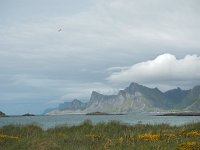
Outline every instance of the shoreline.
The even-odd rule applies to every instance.
[[[65,127],[67,128],[83,126],[81,125],[85,124],[89,124],[93,126],[95,126],[99,124],[104,124],[104,125],[108,124],[112,124],[112,123],[121,125],[122,126],[132,127],[140,125],[138,126],[156,126],[165,125],[171,127],[176,127],[174,126],[181,127],[186,125],[199,124],[200,124],[200,121],[194,122],[188,122],[183,124],[177,125],[170,124],[166,123],[143,123],[137,122],[139,123],[131,124],[127,123],[116,120],[112,120],[108,121],[98,122],[96,123],[89,119],[86,119],[84,120],[78,124],[74,124],[72,125],[68,124],[64,124],[56,125],[52,127],[46,128],[44,128],[38,124],[33,122],[32,123],[24,124],[15,124],[13,123],[0,126],[0,129],[5,127],[8,126],[22,127],[31,126],[35,126],[42,129],[42,130],[47,131],[45,130],[50,130],[56,128],[61,128]]]
[[[173,112],[171,113],[157,114],[154,116],[200,116],[200,112]]]
[[[37,115],[33,114],[29,115],[10,115],[0,116],[0,118],[15,117],[30,117],[45,116],[58,116],[73,115],[87,115],[85,116],[90,115],[88,116],[97,115],[97,116],[104,115],[131,115],[129,114],[134,115],[133,113],[112,113],[96,112],[93,112],[89,113],[75,113],[59,114],[41,114]],[[157,116],[200,116],[200,112],[139,112],[141,113],[150,114],[148,115]]]

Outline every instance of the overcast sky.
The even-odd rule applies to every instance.
[[[4,0],[0,0],[0,110],[8,114],[14,114],[33,113],[38,114],[42,113],[45,108],[54,107],[64,101],[70,101],[77,98],[83,101],[88,101],[91,93],[94,90],[104,94],[113,94],[129,85],[133,81],[151,87],[157,87],[164,91],[178,86],[184,89],[188,89],[200,83],[200,1],[198,0],[97,0]]]

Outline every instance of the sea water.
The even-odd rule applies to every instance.
[[[11,124],[23,125],[32,124],[38,125],[44,129],[52,128],[56,126],[61,126],[66,125],[70,126],[74,125],[78,125],[84,121],[89,119],[90,120],[94,123],[105,122],[114,121],[118,121],[125,124],[131,124],[129,125],[140,124],[159,124],[164,123],[172,125],[181,125],[189,123],[200,122],[200,116],[156,116],[151,114],[143,113],[132,113],[134,114],[118,115],[86,115],[80,114],[72,115],[74,114],[55,116],[16,116],[4,117],[0,117],[0,126]]]

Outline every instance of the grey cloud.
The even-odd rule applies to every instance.
[[[80,98],[85,95],[89,96],[92,89],[108,89],[123,88],[125,84],[116,85],[111,83],[107,83],[105,79],[111,72],[127,70],[130,65],[144,62],[164,53],[171,53],[175,55],[178,60],[188,54],[195,54],[200,55],[199,49],[200,47],[200,32],[199,28],[200,24],[199,15],[200,13],[198,0],[171,0],[167,1],[153,0],[110,0],[92,1],[88,0],[86,4],[79,1],[80,5],[70,1],[56,3],[56,9],[61,8],[61,13],[49,12],[53,8],[54,1],[49,2],[48,8],[42,7],[45,12],[41,18],[40,12],[35,11],[38,3],[34,1],[30,2],[33,8],[29,11],[22,5],[7,4],[1,11],[5,11],[2,18],[0,28],[0,81],[3,80],[0,90],[7,93],[7,99],[11,99],[15,102],[21,99],[32,102],[36,99],[42,103],[45,103],[53,99],[59,99],[64,95],[69,99],[79,95]],[[101,83],[98,87],[92,85],[96,82]],[[75,8],[66,9],[71,5]],[[85,94],[77,93],[76,90],[82,92]],[[17,97],[17,90],[20,94]],[[70,86],[74,89],[69,90]],[[17,14],[11,14],[12,11]],[[15,94],[8,96],[13,92]],[[62,31],[58,32],[61,27]],[[9,18],[6,22],[5,18]],[[84,84],[88,86],[80,86]],[[20,21],[22,17],[24,20]]]

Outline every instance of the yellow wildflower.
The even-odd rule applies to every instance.
[[[19,139],[19,137],[17,136],[8,135],[0,134],[0,141],[11,139],[16,140],[18,141]]]
[[[178,150],[199,150],[200,148],[200,143],[195,141],[191,141],[189,142],[185,142],[180,144],[178,148]]]
[[[139,137],[137,138],[144,140],[159,140],[160,139],[160,135],[158,134],[142,134],[137,136]]]
[[[183,132],[184,135],[189,136],[200,136],[200,131],[192,131],[184,133]]]

